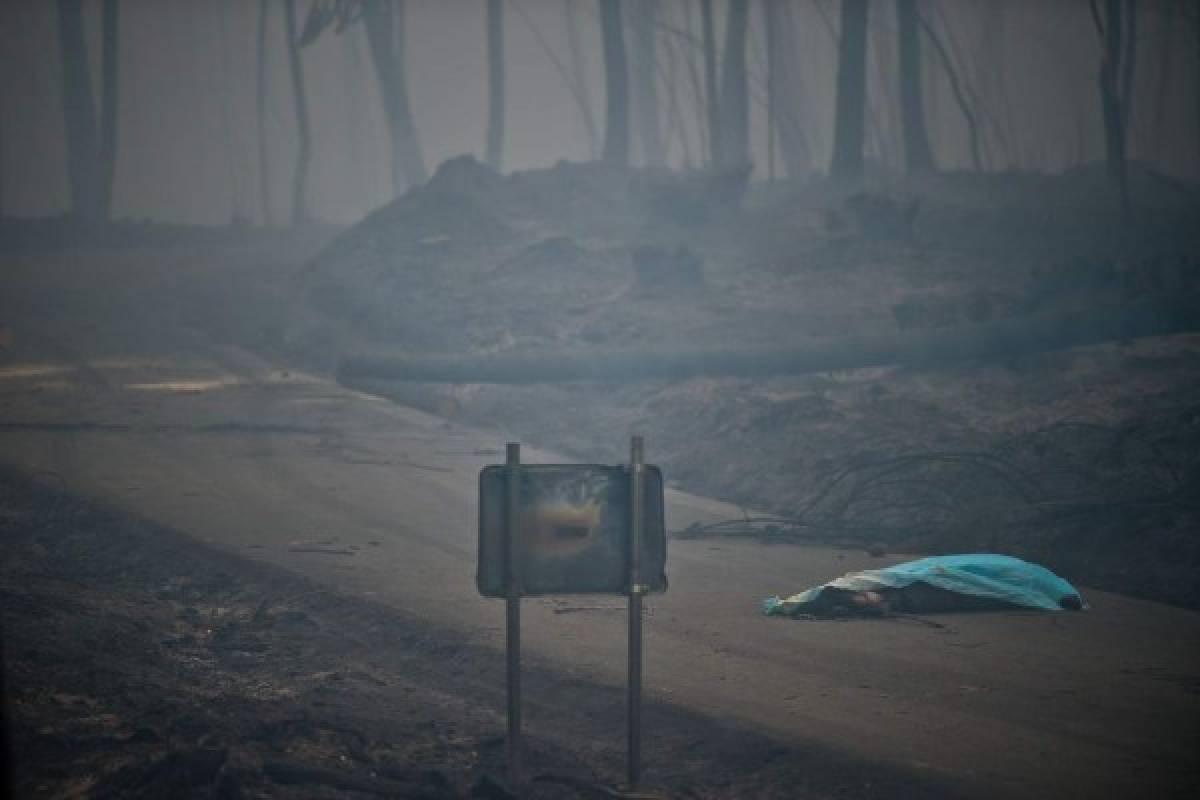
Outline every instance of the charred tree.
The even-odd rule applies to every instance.
[[[566,17],[566,28],[568,44],[568,53],[570,58],[572,95],[576,100],[588,139],[590,157],[594,159],[598,154],[596,122],[593,115],[587,78],[581,54],[579,26],[579,21],[576,12],[578,0],[563,0]]]
[[[779,41],[778,34],[772,31],[772,22],[779,20],[778,4],[768,0],[764,0],[764,28],[766,32],[766,57],[767,67],[766,80],[767,102],[766,112],[767,130],[766,156],[767,160],[767,182],[774,182],[776,178],[776,147],[779,111],[779,82],[782,65],[779,56]]]
[[[311,130],[300,50],[300,43],[297,31],[295,8],[295,0],[284,0],[284,11],[288,61],[291,80],[298,137],[298,149],[294,166],[292,186],[292,208],[291,221],[294,226],[306,223],[310,217],[307,202],[307,188],[311,159]]]
[[[502,167],[502,152],[503,148],[505,115],[504,87],[503,0],[488,0],[487,7],[488,104],[488,116],[485,161],[493,170],[500,171]]]
[[[363,0],[363,17],[371,55],[380,89],[391,142],[393,188],[398,196],[406,186],[414,186],[426,182],[428,175],[410,109],[404,61],[404,5],[402,0]]]
[[[1154,143],[1157,148],[1163,148],[1166,131],[1166,115],[1168,103],[1173,48],[1172,39],[1175,28],[1175,13],[1176,5],[1174,0],[1170,0],[1165,5],[1160,19],[1159,40],[1157,44],[1159,59],[1155,85],[1156,97],[1154,103]]]
[[[641,0],[632,5],[630,12],[632,28],[632,46],[631,69],[633,80],[633,97],[637,131],[643,162],[648,166],[661,166],[665,160],[665,153],[659,126],[657,82],[656,28],[658,9],[657,0]]]
[[[256,37],[256,121],[259,191],[262,223],[268,226],[272,225],[273,220],[272,216],[269,171],[269,160],[265,121],[266,95],[267,86],[266,77],[266,65],[267,61],[266,40],[269,6],[269,0],[258,0],[258,15]]]
[[[708,137],[707,104],[704,100],[704,88],[701,76],[702,68],[698,63],[697,48],[691,45],[695,41],[702,41],[703,35],[694,35],[693,12],[695,8],[694,4],[685,4],[682,9],[682,29],[688,35],[687,44],[683,44],[678,40],[667,39],[669,57],[673,63],[669,72],[672,78],[668,85],[671,97],[672,120],[678,130],[683,154],[683,166],[687,169],[704,164],[708,153]],[[677,89],[677,82],[684,80],[693,100],[690,106],[695,118],[697,145],[696,157],[693,159],[688,146],[688,127],[684,120],[684,116]],[[703,46],[699,50],[699,59],[703,60]],[[681,62],[681,67],[677,68],[673,64]],[[677,78],[681,71],[684,78]]]
[[[720,167],[739,167],[749,163],[748,96],[746,66],[746,41],[749,7],[748,0],[730,0],[727,19],[720,99],[721,122],[722,126]]]
[[[777,141],[788,176],[797,177],[805,174],[811,168],[807,144],[800,121],[797,92],[799,72],[796,59],[794,31],[785,0],[766,0],[764,7],[766,24],[768,113],[772,142]],[[773,146],[770,157],[772,161],[770,172],[773,173]]]
[[[1122,39],[1124,32],[1122,0],[1105,0],[1102,12],[1095,0],[1090,0],[1090,7],[1101,43],[1101,57],[1098,80],[1105,139],[1106,166],[1109,178],[1117,187],[1123,212],[1128,215],[1130,208],[1126,167],[1126,130],[1121,81],[1122,72],[1121,63],[1123,54]]]
[[[101,63],[102,81],[97,198],[97,212],[99,219],[107,221],[111,216],[111,210],[117,149],[117,135],[119,31],[119,0],[104,0],[102,8],[101,38],[102,42],[102,59]]]
[[[605,71],[606,101],[606,127],[602,158],[610,163],[628,165],[629,139],[629,110],[627,62],[623,31],[621,0],[601,0],[600,5]]]
[[[1125,31],[1123,36],[1124,44],[1121,63],[1121,73],[1118,87],[1121,99],[1122,126],[1127,150],[1130,137],[1130,122],[1133,103],[1133,92],[1137,54],[1137,40],[1138,36],[1137,23],[1137,4],[1132,0],[1125,0]]]
[[[922,64],[916,4],[918,0],[897,0],[897,7],[901,107],[906,170],[910,173],[933,171],[935,166],[926,128],[922,86]]]
[[[69,208],[71,216],[81,221],[96,221],[99,210],[99,183],[97,135],[90,74],[83,28],[81,0],[57,0],[58,36],[62,75],[62,100],[66,139],[67,172],[71,196]]]
[[[934,49],[950,87],[952,97],[962,116],[967,129],[967,134],[972,166],[975,171],[983,171],[983,160],[980,127],[966,88],[948,48],[931,22],[918,13],[918,23]]]
[[[967,128],[968,142],[974,171],[982,171],[983,165],[980,131],[976,116],[950,54],[931,23],[917,11],[916,18],[921,30],[932,44],[945,73],[953,98],[963,117]]]
[[[87,49],[84,36],[81,0],[58,0],[58,33],[62,73],[62,98],[66,135],[68,178],[71,194],[70,215],[82,222],[103,222],[110,218],[117,145],[118,72],[119,42],[119,0],[104,0],[101,12],[101,78],[98,123]]]
[[[718,92],[717,73],[716,36],[712,0],[702,0],[701,9],[703,32],[703,43],[706,105],[710,163],[715,164],[722,162],[722,138],[720,105]]]
[[[834,148],[830,170],[831,175],[836,178],[856,180],[862,176],[866,91],[866,56],[868,7],[867,0],[842,0],[834,139]]]

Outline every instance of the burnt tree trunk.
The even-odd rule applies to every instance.
[[[269,6],[269,0],[258,0],[258,15],[256,37],[256,120],[259,190],[261,208],[262,224],[269,226],[273,224],[269,174],[269,161],[266,128],[265,109],[267,84],[266,79],[266,67],[267,59],[266,40]]]
[[[811,168],[807,145],[800,122],[798,88],[799,71],[796,58],[794,30],[785,0],[767,0],[764,7],[765,13],[768,74],[768,90],[769,123],[779,143],[779,149],[788,175],[794,178],[804,175]]]
[[[935,166],[926,128],[922,86],[922,64],[916,4],[918,0],[897,0],[897,9],[901,105],[906,171],[911,173],[933,171]]]
[[[597,142],[598,137],[588,87],[588,81],[581,54],[579,23],[577,12],[577,0],[563,0],[566,17],[566,26],[571,72],[572,93],[577,103],[588,139],[588,150],[590,158],[595,159],[598,153]]]
[[[717,62],[714,18],[712,0],[702,0],[701,5],[703,33],[703,43],[706,105],[710,163],[715,165],[722,162],[722,138],[720,104],[717,80]]]
[[[1117,187],[1123,212],[1128,214],[1130,210],[1126,170],[1125,116],[1123,110],[1120,84],[1123,28],[1122,0],[1105,0],[1103,13],[1099,12],[1093,0],[1091,6],[1101,40],[1101,60],[1098,79],[1105,139],[1106,166],[1109,178]]]
[[[983,170],[983,163],[979,125],[953,60],[949,52],[931,23],[918,12],[915,16],[922,32],[926,35],[941,63],[951,90],[953,98],[962,115],[967,128],[968,142],[971,155],[973,169],[978,172]]]
[[[111,213],[117,146],[117,135],[119,32],[119,0],[104,0],[102,11],[102,85],[99,147],[97,212],[99,219],[107,221],[111,218]]]
[[[857,181],[862,176],[866,90],[866,59],[868,7],[867,0],[842,0],[834,139],[834,148],[830,171],[833,177]]]
[[[99,196],[98,151],[95,114],[83,27],[81,0],[57,0],[58,36],[62,74],[62,100],[66,140],[67,171],[71,196],[69,208],[71,216],[82,221],[96,221],[99,210]]]
[[[748,0],[730,0],[727,19],[725,48],[722,65],[722,80],[720,105],[722,129],[720,166],[742,166],[749,163],[748,97],[745,52],[749,5]]]
[[[298,137],[298,149],[293,172],[291,221],[294,226],[306,223],[310,218],[307,202],[307,188],[311,159],[311,131],[301,57],[295,17],[295,0],[284,0],[285,31],[287,39],[287,51]]]
[[[629,143],[629,107],[627,62],[623,31],[621,0],[602,0],[600,5],[605,71],[606,103],[606,126],[603,150],[603,159],[611,163],[624,165],[628,164]]]
[[[488,104],[487,138],[486,142],[485,161],[490,167],[498,172],[502,169],[502,158],[505,117],[504,83],[503,8],[503,0],[488,0],[487,7]]]
[[[656,28],[658,9],[657,0],[639,0],[630,9],[632,32],[631,72],[633,79],[633,97],[637,131],[643,163],[648,166],[662,166],[665,160],[665,153],[659,126],[657,82]]]
[[[1123,47],[1121,62],[1121,74],[1119,78],[1118,89],[1121,100],[1122,127],[1127,151],[1130,139],[1130,123],[1133,100],[1133,91],[1137,53],[1137,4],[1132,0],[1125,0]]]
[[[379,85],[383,107],[388,124],[391,143],[393,189],[398,196],[406,186],[414,186],[426,182],[428,175],[410,110],[404,62],[404,4],[395,0],[363,0],[363,13],[369,46]]]
[[[1174,0],[1170,0],[1165,4],[1161,18],[1157,44],[1159,57],[1155,89],[1156,95],[1154,103],[1154,147],[1164,148],[1166,136],[1166,112],[1167,112],[1173,49],[1171,45],[1175,28],[1175,15],[1176,5]]]

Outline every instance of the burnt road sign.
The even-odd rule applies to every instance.
[[[629,466],[588,465],[521,465],[519,473],[519,543],[516,556],[520,596],[590,593],[625,594],[629,592],[632,499]],[[507,468],[503,466],[484,467],[479,476],[479,542],[477,586],[482,596],[506,597],[506,552]],[[641,538],[641,593],[665,590],[665,530],[662,474],[656,466],[644,466],[644,495]]]
[[[625,594],[628,599],[628,679],[627,696],[628,786],[635,790],[641,777],[642,598],[645,593],[666,590],[663,478],[659,468],[644,464],[642,436],[631,439],[630,462],[625,466],[520,464],[520,444],[508,443],[505,466],[488,466],[480,471],[478,589],[482,595],[506,599],[507,759],[509,788],[519,795],[524,781],[521,724],[521,670],[520,599],[526,595],[598,593]]]

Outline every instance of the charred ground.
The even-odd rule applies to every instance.
[[[517,354],[577,352],[721,350],[925,334],[944,338],[949,352],[924,364],[835,370],[806,375],[505,386],[356,380],[356,384],[461,420],[505,426],[524,439],[587,459],[620,460],[622,433],[643,432],[676,485],[770,512],[758,523],[722,529],[777,540],[820,540],[893,551],[997,550],[1042,560],[1086,583],[1189,606],[1200,602],[1191,574],[1200,563],[1197,530],[1200,340],[1194,332],[1065,348],[1052,342],[986,360],[955,358],[952,344],[998,322],[1017,325],[1084,312],[1103,320],[1134,305],[1163,316],[1200,301],[1200,221],[1196,190],[1141,168],[1133,170],[1139,203],[1135,218],[1122,216],[1099,169],[1061,175],[942,176],[915,183],[879,176],[870,192],[829,183],[747,190],[739,173],[625,172],[598,165],[570,165],[501,177],[467,157],[445,163],[432,181],[335,238],[298,277],[319,315],[289,330],[287,346],[297,357],[332,369],[347,352]]]
[[[6,358],[21,364],[63,363],[99,402],[117,391],[92,363],[137,342],[160,371],[186,371],[188,358],[263,356],[285,377],[292,368],[333,375],[343,354],[365,351],[490,354],[820,341],[858,332],[954,331],[1000,319],[1196,295],[1198,259],[1196,193],[1135,170],[1139,212],[1131,222],[1117,214],[1098,174],[945,179],[860,193],[829,186],[755,188],[733,203],[724,176],[676,176],[573,165],[501,178],[467,159],[446,164],[433,181],[350,229],[263,233],[131,224],[81,234],[67,223],[4,223]],[[809,375],[521,386],[378,383],[364,386],[454,420],[504,428],[512,437],[591,461],[620,461],[625,433],[637,430],[674,484],[762,510],[726,526],[683,530],[681,536],[749,535],[771,545],[822,541],[882,553],[991,549],[1034,557],[1082,585],[1197,606],[1200,335],[1182,334],[915,368],[884,366]],[[23,794],[111,796],[425,796],[504,795],[483,777],[502,771],[501,663],[491,650],[430,622],[216,550],[82,496],[54,475],[5,475],[0,483],[6,678]],[[647,713],[657,739],[649,781],[677,796],[940,796],[948,792],[916,769],[899,773],[660,704]],[[533,768],[576,782],[536,784],[543,796],[586,796],[621,774],[620,689],[539,668],[531,674]],[[52,371],[39,383],[13,381],[0,397],[1,435],[44,425],[67,437],[94,398],[60,392]],[[1186,795],[1196,776],[1173,761],[1161,781]],[[1182,698],[1194,695],[1193,674],[1163,676]],[[1116,692],[1122,683],[1071,684],[1066,693]],[[132,411],[153,417],[155,403],[140,397]],[[1113,719],[1080,721],[1095,734]]]
[[[0,592],[14,788],[18,797],[307,797],[510,798],[495,778],[504,774],[503,664],[492,651],[450,631],[272,568],[224,555],[158,526],[71,494],[51,474],[24,476],[0,472]],[[654,732],[648,782],[676,797],[936,797],[938,784],[818,749],[803,749],[661,703],[646,707],[646,723]],[[527,668],[530,798],[604,797],[623,771],[622,688],[580,681],[536,666]]]

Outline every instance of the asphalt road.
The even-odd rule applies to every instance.
[[[670,592],[647,601],[645,686],[650,695],[709,715],[751,725],[788,742],[816,742],[943,781],[958,797],[1194,797],[1200,778],[1200,614],[1083,588],[1092,610],[1073,614],[1002,613],[861,621],[796,621],[762,617],[758,604],[766,594],[787,594],[853,569],[902,560],[826,549],[709,539],[669,542]],[[501,659],[504,606],[475,592],[476,478],[480,466],[503,461],[504,431],[468,428],[273,364],[161,316],[150,326],[125,320],[109,329],[94,319],[39,313],[32,296],[9,295],[6,308],[17,342],[0,360],[0,461],[134,512],[247,558],[273,562],[336,588],[401,608],[495,646]],[[526,658],[572,675],[618,685],[625,679],[625,621],[622,602],[616,597],[528,599],[523,606]],[[668,528],[737,515],[740,510],[708,499],[671,491],[668,501]],[[555,454],[524,448],[525,462],[556,461]],[[653,731],[647,731],[647,758],[653,758]]]

